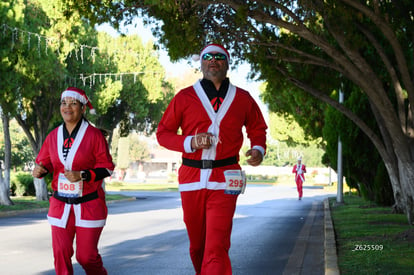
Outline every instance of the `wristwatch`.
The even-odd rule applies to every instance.
[[[83,181],[86,181],[87,177],[87,172],[83,170],[80,172],[81,178]]]

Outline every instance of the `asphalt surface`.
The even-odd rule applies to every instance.
[[[327,193],[320,187],[308,186],[304,185],[304,200],[297,201],[295,187],[291,186],[263,187],[251,186],[246,189],[246,194],[240,196],[234,220],[230,253],[234,275],[279,274],[293,275],[298,274],[339,274],[337,263],[335,241],[327,197],[335,195]],[[143,274],[176,275],[194,274],[188,253],[188,243],[180,206],[179,194],[174,192],[135,192],[127,194],[132,197],[132,201],[114,202],[108,204],[109,212],[108,222],[103,232],[100,244],[100,251],[109,274]],[[0,273],[5,275],[24,274],[54,274],[50,238],[50,230],[46,220],[44,210],[39,213],[17,213],[0,214]],[[80,266],[73,259],[75,274],[84,274]]]

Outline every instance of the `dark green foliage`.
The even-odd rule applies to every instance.
[[[358,190],[365,198],[381,204],[388,205],[393,202],[393,194],[388,176],[385,169],[383,162],[376,149],[365,134],[349,120],[332,108],[327,108],[325,115],[325,126],[323,132],[323,136],[327,143],[324,164],[326,165],[330,164],[335,169],[337,168],[338,138],[339,136],[342,143],[343,173],[346,178],[347,185]],[[349,98],[345,98],[345,104],[374,128],[376,128],[375,120],[369,110],[370,108],[367,97],[357,89],[348,90]]]
[[[30,173],[26,172],[18,172],[12,176],[11,181],[11,186],[12,194],[16,195],[17,196],[34,196],[35,194],[35,190],[33,182],[33,177]]]
[[[373,184],[374,195],[375,197],[371,200],[381,205],[389,206],[393,205],[395,201],[393,196],[392,187],[389,179],[388,174],[384,165],[381,161],[378,165],[377,172],[374,179]]]

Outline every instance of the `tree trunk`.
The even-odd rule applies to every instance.
[[[46,127],[40,127],[42,128],[41,132],[39,129],[37,135],[35,135],[39,137],[38,139],[34,139],[32,133],[28,124],[23,120],[21,116],[17,115],[15,117],[17,121],[22,128],[31,144],[34,155],[37,156],[41,147],[42,144],[46,136]],[[41,201],[46,201],[50,198],[48,198],[47,185],[44,178],[42,179],[38,179],[34,178],[34,184],[36,195],[36,200]],[[47,125],[46,122],[45,125]]]
[[[11,143],[9,127],[9,117],[3,112],[1,112],[2,121],[3,125],[3,130],[5,147],[4,158],[4,178],[3,175],[3,170],[2,163],[0,163],[0,205],[14,205],[10,198],[10,174],[11,152]]]
[[[384,163],[388,173],[392,187],[394,199],[395,203],[393,207],[395,213],[405,213],[405,208],[402,197],[403,193],[401,189],[401,186],[398,174],[397,173],[396,175],[397,171],[393,166],[388,163]]]
[[[404,212],[407,216],[408,221],[411,226],[414,222],[414,164],[411,162],[405,162],[399,161],[399,171],[400,183],[401,187],[404,192],[401,192],[402,196],[402,201],[404,209]]]
[[[36,200],[40,201],[44,201],[48,200],[48,195],[46,182],[44,178],[40,179],[34,178],[34,183],[36,194]]]
[[[15,204],[11,201],[10,196],[10,188],[8,188],[6,183],[3,177],[3,171],[0,162],[0,205],[11,205]]]

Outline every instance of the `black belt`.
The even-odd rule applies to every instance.
[[[195,160],[186,158],[182,158],[182,164],[188,166],[201,169],[210,169],[214,168],[221,167],[238,163],[237,158],[236,156],[235,156],[224,159],[218,160]]]
[[[84,196],[80,197],[65,197],[58,195],[58,192],[56,191],[53,193],[53,197],[63,202],[70,204],[78,204],[96,199],[99,197],[97,191],[95,191]]]

